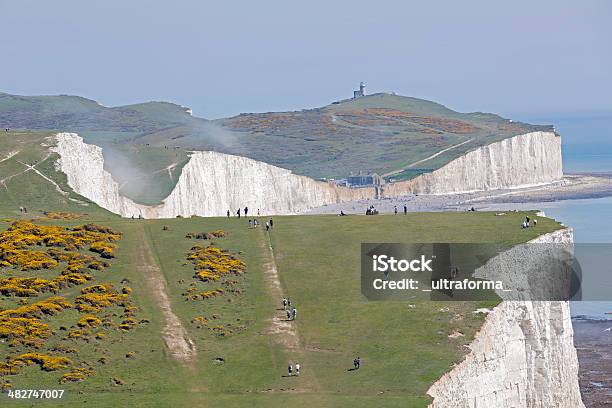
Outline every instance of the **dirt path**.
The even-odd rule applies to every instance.
[[[412,168],[418,164],[419,164],[432,159],[448,151],[458,147],[472,141],[475,138],[471,138],[467,140],[444,149],[437,152],[425,158],[410,164],[404,168],[383,174],[383,177],[388,177],[400,173],[408,168]]]
[[[0,184],[4,185],[7,190],[9,190],[5,183],[9,181],[13,178],[31,171],[35,172],[37,174],[45,180],[52,184],[59,193],[65,197],[69,197],[69,193],[65,191],[53,180],[48,177],[35,167],[39,165],[46,161],[52,154],[47,154],[46,156],[33,165],[28,164],[18,160],[16,161],[25,167],[25,170],[15,174],[6,177],[0,180]],[[8,160],[19,152],[14,152],[14,154],[10,154],[5,158],[0,161]]]
[[[292,351],[296,351],[300,349],[300,343],[294,322],[287,319],[285,311],[279,306],[275,314],[272,318],[268,332],[274,337],[275,341]],[[263,266],[264,268],[264,278],[275,304],[280,306],[281,299],[285,297],[280,281],[274,257],[270,239],[266,232],[262,231],[265,234],[262,240],[262,251],[264,255],[265,262]]]
[[[183,361],[188,362],[194,359],[196,355],[195,343],[190,339],[188,334],[179,319],[172,310],[170,302],[167,293],[166,282],[162,272],[156,261],[143,228],[141,225],[140,230],[140,250],[137,256],[137,268],[144,278],[148,288],[156,300],[164,318],[165,322],[162,334],[165,343],[173,357]]]
[[[307,392],[319,393],[322,389],[314,369],[309,363],[307,351],[314,351],[306,349],[301,341],[297,331],[297,321],[292,321],[287,319],[286,312],[282,307],[281,300],[287,296],[283,290],[275,260],[274,252],[269,234],[262,229],[261,249],[264,256],[264,278],[275,305],[275,314],[270,320],[269,326],[267,332],[273,339],[277,343],[281,345],[287,350],[289,359],[288,363],[294,364],[298,362],[302,365],[302,374],[299,382],[293,383],[290,388],[286,388],[279,390],[268,390],[272,392],[309,393]],[[298,321],[301,318],[298,312]]]
[[[20,151],[16,150],[18,151],[13,151],[9,152],[6,156],[1,159],[0,158],[0,162],[4,162],[4,161],[8,160],[20,152]]]

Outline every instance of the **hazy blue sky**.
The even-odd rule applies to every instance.
[[[607,0],[495,1],[318,1],[140,1],[64,1],[0,0],[0,91],[22,94],[79,94],[111,106],[149,100],[167,100],[193,107],[195,115],[212,118],[250,111],[286,110],[320,106],[351,95],[360,80],[366,81],[369,91],[393,90],[401,94],[431,99],[462,111],[492,111],[510,115],[539,114],[612,110],[612,2]]]

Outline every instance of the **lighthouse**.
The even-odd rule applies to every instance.
[[[354,93],[353,99],[354,99],[365,96],[366,95],[365,84],[364,82],[360,82],[359,89],[360,90],[355,90]]]

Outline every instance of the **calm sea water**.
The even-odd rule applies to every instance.
[[[612,197],[595,199],[579,200],[569,200],[552,203],[541,203],[538,207],[545,211],[546,215],[564,223],[574,229],[574,241],[581,243],[612,243]],[[593,319],[612,319],[612,315],[607,315],[606,312],[612,313],[612,302],[591,302],[584,301],[571,303],[572,316],[583,316]]]
[[[612,173],[612,114],[592,114],[579,116],[563,115],[553,115],[545,117],[524,117],[520,119],[530,123],[554,124],[557,131],[563,137],[563,156],[564,172],[568,173],[583,172],[599,172]],[[580,200],[570,200],[553,203],[541,203],[540,207],[545,211],[546,215],[574,228],[574,238],[576,242],[585,243],[612,243],[612,197],[598,199]],[[606,315],[605,312],[612,312],[612,302],[572,302],[571,307],[573,316],[580,315],[598,319],[612,319],[612,315]]]

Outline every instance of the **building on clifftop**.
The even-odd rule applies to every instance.
[[[364,82],[360,82],[359,90],[355,90],[354,92],[353,99],[354,99],[365,96],[366,95],[365,84]]]

